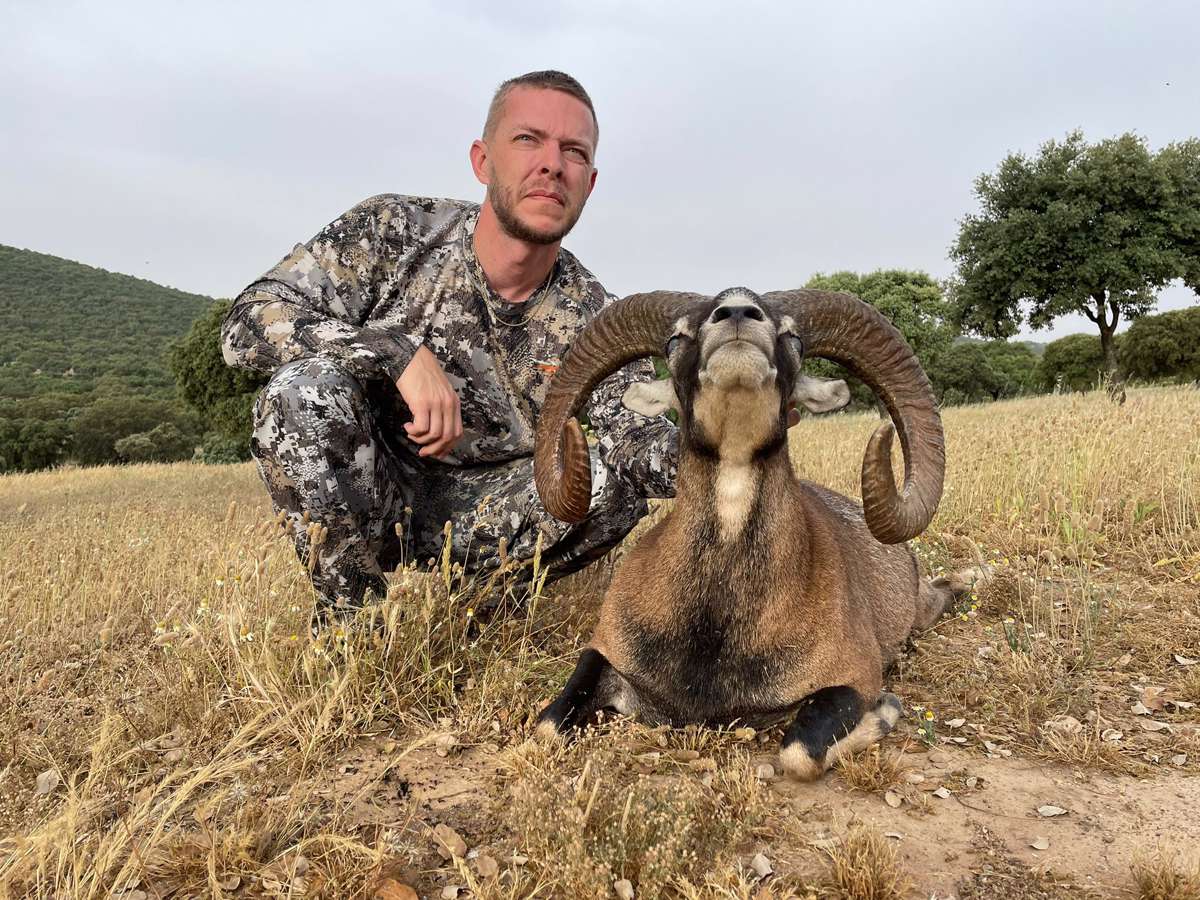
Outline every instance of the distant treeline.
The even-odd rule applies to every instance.
[[[82,465],[196,459],[219,463],[248,458],[251,404],[264,378],[225,366],[219,350],[219,326],[230,302],[177,291],[51,256],[0,246],[0,471],[32,471],[70,462]],[[883,270],[863,275],[846,271],[813,277],[808,287],[853,292],[875,306],[895,324],[918,354],[942,405],[983,402],[1055,390],[1084,390],[1097,386],[1105,364],[1097,335],[1074,335],[1043,345],[1000,340],[982,341],[958,336],[942,284],[920,271]],[[1191,381],[1200,377],[1200,307],[1139,318],[1116,342],[1123,375],[1143,381]],[[851,380],[856,407],[869,407],[875,400],[865,387]],[[819,375],[843,374],[830,363],[815,360],[808,367]]]

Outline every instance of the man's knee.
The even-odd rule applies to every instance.
[[[254,407],[254,423],[256,427],[271,418],[291,417],[317,411],[324,416],[338,409],[348,412],[364,402],[365,396],[362,386],[346,369],[337,363],[323,358],[313,357],[294,361],[279,368],[259,394]]]

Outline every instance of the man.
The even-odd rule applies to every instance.
[[[481,139],[470,146],[471,166],[487,193],[482,204],[392,195],[373,196],[341,216],[256,281],[235,300],[222,331],[227,363],[273,374],[255,405],[252,450],[275,507],[292,522],[299,558],[308,564],[318,596],[318,616],[359,605],[368,591],[385,594],[384,573],[407,560],[437,557],[448,539],[452,558],[469,571],[495,569],[504,559],[529,560],[541,542],[543,560],[554,578],[578,570],[614,547],[647,511],[646,498],[673,496],[678,432],[665,418],[647,418],[622,407],[621,397],[633,380],[653,377],[647,362],[634,364],[598,385],[587,413],[596,438],[591,511],[585,522],[568,527],[544,512],[531,477],[534,428],[551,376],[578,330],[613,298],[562,245],[595,185],[598,127],[592,102],[577,80],[559,71],[523,74],[502,84],[493,98]]]

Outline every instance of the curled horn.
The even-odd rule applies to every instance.
[[[768,292],[762,299],[781,314],[793,317],[808,355],[825,358],[843,365],[864,382],[885,404],[893,422],[881,424],[869,440],[862,466],[862,497],[866,522],[873,535],[882,543],[899,543],[919,535],[932,520],[942,493],[945,463],[944,435],[932,388],[913,351],[896,328],[873,307],[851,295],[812,290]],[[904,486],[898,494],[892,472],[891,448],[894,431],[898,429],[904,458]]]
[[[588,446],[576,417],[597,383],[633,360],[661,354],[675,322],[693,302],[710,299],[696,294],[659,291],[632,295],[607,306],[578,335],[551,382],[537,425],[534,458],[534,474],[537,491],[547,511],[562,521],[574,523],[586,518],[591,498],[591,471]]]

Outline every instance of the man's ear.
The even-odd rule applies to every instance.
[[[625,392],[622,398],[623,405],[633,411],[649,417],[660,416],[672,409],[678,410],[679,405],[673,386],[673,382],[670,378],[646,382],[635,382]]]
[[[845,381],[840,379],[825,379],[801,374],[797,379],[793,393],[793,400],[798,404],[804,406],[810,413],[826,413],[844,408],[851,401],[850,391]]]
[[[487,167],[488,151],[486,143],[481,139],[475,139],[470,148],[469,155],[473,171],[478,181],[486,186],[490,180]]]

